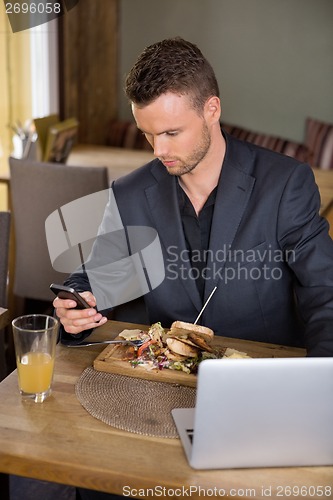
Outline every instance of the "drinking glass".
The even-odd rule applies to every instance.
[[[59,323],[57,319],[48,315],[38,314],[31,314],[18,317],[12,321],[14,343],[15,349],[19,388],[21,395],[24,400],[32,400],[36,402],[42,402],[52,393],[52,382],[54,369],[55,353],[58,336]]]

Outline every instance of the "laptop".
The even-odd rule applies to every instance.
[[[179,408],[171,411],[190,466],[196,469],[210,469],[333,465],[333,358],[324,358],[224,359],[203,361],[199,366],[197,391],[195,408]]]

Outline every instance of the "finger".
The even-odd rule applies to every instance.
[[[64,326],[66,332],[72,334],[76,334],[80,333],[85,330],[88,330],[96,328],[107,322],[107,318],[106,317],[102,317],[98,322],[87,322],[83,324],[77,324],[77,321],[75,321],[65,325]]]
[[[67,327],[73,325],[78,327],[85,326],[92,323],[98,323],[103,317],[101,313],[96,312],[96,310],[92,308],[90,309],[67,309],[61,308],[57,311],[59,312],[59,316],[63,325]]]
[[[70,299],[61,299],[58,297],[56,297],[53,301],[53,307],[58,310],[59,308],[68,309],[76,308],[77,304],[74,300]]]
[[[71,322],[74,320],[78,320],[82,319],[86,322],[88,321],[92,321],[92,317],[99,315],[98,317],[100,318],[103,316],[99,313],[97,313],[96,309],[92,308],[86,309],[82,309],[70,308],[72,309],[64,308],[58,308],[57,307],[56,312],[59,318],[61,318],[65,319],[65,321]],[[98,319],[97,319],[93,321],[98,321]]]
[[[92,307],[96,306],[96,299],[92,293],[88,291],[84,292],[81,292],[80,294]]]

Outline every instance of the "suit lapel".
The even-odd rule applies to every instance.
[[[241,169],[237,162],[230,162],[230,154],[226,156],[223,166],[215,203],[214,212],[211,230],[211,235],[208,254],[205,293],[205,300],[221,278],[221,274],[225,264],[228,252],[231,247],[252,192],[255,181],[255,178],[248,174],[244,169],[244,164]],[[252,158],[246,158],[246,166],[252,165]]]
[[[169,248],[173,253],[177,252],[180,255],[184,255],[186,251],[186,246],[178,204],[177,193],[176,178],[169,175],[159,163],[152,171],[158,183],[146,188],[145,192],[148,204],[150,208],[161,243],[165,250],[167,257],[169,254]],[[179,280],[188,294],[197,310],[199,311],[202,306],[200,295],[193,279],[181,279],[182,273],[180,266],[183,266],[186,275],[191,277],[191,266],[187,259],[180,259],[179,257],[178,262],[173,262],[173,269],[178,269]],[[168,261],[164,264],[168,265]]]

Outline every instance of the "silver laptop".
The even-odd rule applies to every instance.
[[[333,465],[333,357],[327,358],[226,359],[203,361],[199,366],[196,408],[173,409],[172,414],[189,463],[194,469],[215,469],[234,468]]]

